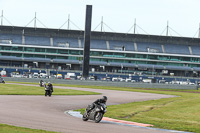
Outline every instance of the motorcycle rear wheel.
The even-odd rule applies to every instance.
[[[95,116],[95,123],[99,123],[102,119],[103,117],[103,113],[99,112],[97,112]]]
[[[86,111],[83,115],[82,119],[83,121],[87,121],[88,119],[86,116]]]

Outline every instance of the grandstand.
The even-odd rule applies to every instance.
[[[108,32],[91,32],[90,69],[99,72],[113,72],[120,73],[125,72],[130,73],[134,73],[134,71],[140,71],[160,75],[164,74],[169,76],[171,72],[176,76],[198,76],[200,72],[200,38],[194,38],[178,37],[166,36],[148,35],[136,34],[114,33]],[[0,26],[0,65],[2,66],[21,67],[28,66],[28,68],[55,69],[60,67],[64,70],[71,70],[78,71],[82,70],[83,56],[83,45],[84,31],[78,30],[68,30],[40,28],[36,28],[9,26]]]

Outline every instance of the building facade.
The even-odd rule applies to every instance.
[[[198,76],[200,71],[200,38],[195,38],[177,37],[165,36],[147,35],[101,32],[91,32],[90,61],[90,70],[93,71],[103,72],[130,73],[141,72],[145,74],[162,75],[189,76]],[[84,39],[84,31],[66,30],[35,28],[22,27],[0,26],[0,66],[9,66],[39,68],[71,70],[82,70]]]

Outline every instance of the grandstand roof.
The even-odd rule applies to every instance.
[[[155,35],[135,34],[120,33],[108,32],[100,32],[92,31],[91,34],[91,39],[113,40],[129,41],[138,42],[143,42],[160,43],[165,44],[165,43],[170,44],[174,44],[193,45],[200,45],[200,38],[179,37],[171,36],[161,36]],[[45,36],[49,37],[54,36],[65,37],[69,37],[84,38],[84,31],[80,30],[67,30],[59,29],[39,28],[28,27],[8,26],[0,26],[0,33],[16,34],[20,34],[36,36]]]

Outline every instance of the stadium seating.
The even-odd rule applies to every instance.
[[[106,50],[107,49],[106,42],[105,40],[91,40],[90,48],[93,49],[105,49]],[[82,43],[84,43],[83,40]],[[83,46],[83,45],[82,44],[82,46]]]
[[[39,45],[50,46],[50,38],[48,37],[34,36],[25,36],[25,44],[34,45]]]
[[[122,63],[121,65],[124,67],[136,67],[136,64],[134,63]]]
[[[138,67],[141,68],[149,68],[153,69],[154,67],[154,65],[150,64],[138,64]]]
[[[193,67],[193,70],[196,71],[200,71],[200,68],[198,67]]]
[[[56,63],[62,63],[75,64],[79,64],[79,60],[73,60],[59,59],[53,59],[53,62]]]
[[[53,42],[54,46],[58,46],[62,44],[67,44],[66,47],[75,48],[79,48],[78,39],[79,38],[73,38],[59,37],[53,37]]]
[[[162,65],[154,65],[154,68],[157,69],[164,69],[164,66]]]
[[[166,44],[164,45],[165,49],[165,53],[178,54],[188,54],[189,55],[190,54],[189,49],[190,48],[186,45],[171,44]]]
[[[21,57],[11,56],[0,56],[0,59],[7,60],[22,60],[22,58]]]
[[[106,66],[107,64],[107,62],[99,61],[90,61],[90,63],[88,64],[93,65],[99,65]]]
[[[122,48],[124,45],[124,51],[135,51],[134,44],[133,42],[118,41],[109,41],[110,48],[111,50],[115,50],[117,48]]]
[[[43,62],[50,62],[52,60],[49,58],[36,58],[32,57],[28,58],[26,57],[25,56],[24,61],[30,61]]]
[[[121,67],[136,67],[136,64],[132,63],[118,63],[114,62],[110,62],[108,63],[112,66]]]
[[[5,39],[6,40],[11,40],[11,43],[14,44],[22,44],[22,36],[21,35],[9,34],[0,34],[0,43],[6,43]],[[7,41],[7,43],[8,43],[8,42]]]
[[[191,45],[193,46],[191,46],[192,50],[192,54],[196,55],[200,55],[200,46]]]
[[[191,68],[190,67],[182,66],[166,66],[165,65],[166,69],[171,70],[178,70],[191,71]]]
[[[138,52],[143,52],[158,53],[163,53],[162,49],[161,44],[146,43],[137,43],[137,46]]]
[[[164,66],[163,65],[159,65],[145,64],[138,64],[138,67],[141,68],[145,68],[158,69],[164,69]]]

